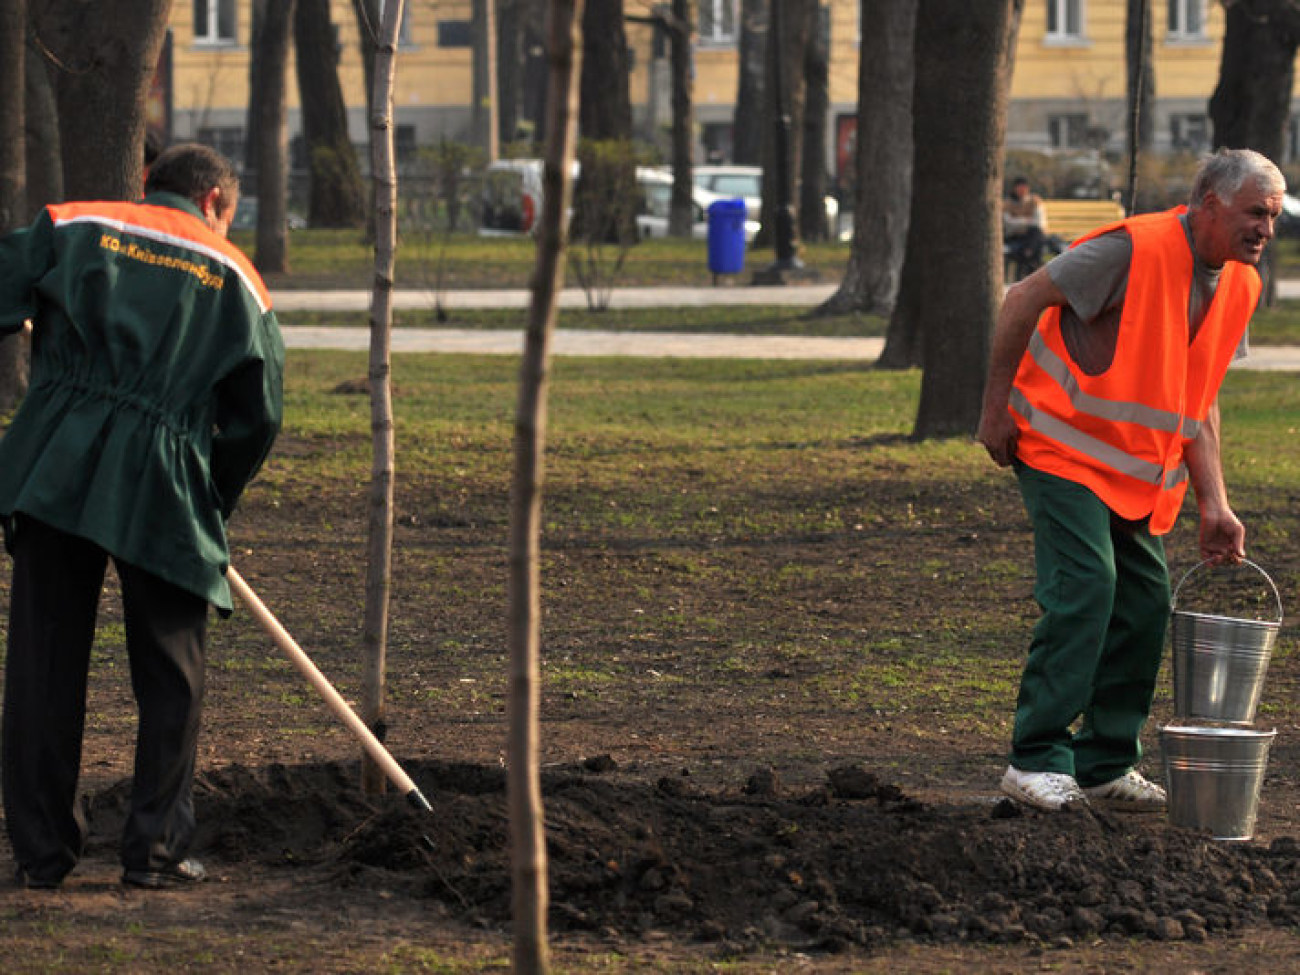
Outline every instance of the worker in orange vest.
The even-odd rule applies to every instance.
[[[1232,360],[1246,353],[1245,332],[1260,292],[1259,262],[1281,210],[1286,181],[1273,162],[1250,150],[1219,150],[1199,168],[1187,206],[1130,218],[1087,235],[1065,253],[1008,290],[996,324],[978,437],[996,464],[1014,467],[1034,532],[1038,599],[1042,612],[1031,642],[1017,701],[1010,758],[1000,789],[1021,804],[1052,812],[1074,802],[1097,802],[1134,809],[1163,809],[1166,793],[1135,769],[1142,755],[1138,736],[1150,713],[1172,599],[1162,540],[1174,523],[1189,483],[1199,504],[1201,557],[1218,564],[1244,559],[1244,528],[1229,505],[1220,457],[1218,390]]]

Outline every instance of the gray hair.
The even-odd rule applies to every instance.
[[[1264,155],[1249,149],[1231,149],[1221,148],[1204,160],[1196,175],[1189,200],[1189,206],[1194,209],[1202,205],[1207,195],[1211,193],[1225,202],[1233,200],[1248,179],[1253,179],[1259,187],[1267,193],[1284,192],[1286,188],[1285,178],[1276,165]]]

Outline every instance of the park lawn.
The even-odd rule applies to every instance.
[[[718,788],[730,832],[747,776],[769,768],[788,798],[750,798],[802,808],[833,767],[860,764],[941,809],[991,792],[1003,758],[1025,644],[1034,621],[1032,547],[1014,480],[967,437],[915,443],[909,437],[919,395],[919,372],[882,372],[858,362],[559,358],[552,365],[542,543],[542,761],[547,767],[604,755],[618,766],[608,783],[587,783],[665,845],[677,832],[625,782],[682,783],[702,795]],[[497,928],[451,924],[459,910],[402,881],[461,869],[469,856],[452,833],[471,814],[501,825],[489,802],[450,788],[453,768],[499,770],[504,730],[506,554],[518,357],[400,354],[393,359],[397,435],[394,564],[387,665],[389,746],[415,771],[432,755],[449,762],[426,790],[447,813],[417,828],[438,833],[446,859],[401,873],[308,844],[294,854],[297,834],[334,815],[352,837],[353,785],[333,764],[355,761],[356,746],[243,611],[212,627],[200,818],[242,846],[204,849],[222,880],[172,898],[125,900],[116,892],[115,837],[102,831],[72,893],[42,899],[18,890],[0,898],[5,950],[22,971],[229,971],[235,952],[246,971],[483,971],[507,967],[508,948]],[[285,430],[231,522],[232,561],[347,697],[359,692],[370,444],[364,353],[289,351]],[[1250,530],[1250,554],[1277,579],[1289,604],[1300,567],[1297,516],[1299,386],[1289,374],[1232,372],[1223,387],[1225,466],[1234,504]],[[107,598],[100,621],[86,747],[87,787],[112,797],[129,775],[133,713],[118,600]],[[666,926],[667,938],[620,937],[614,957],[569,932],[555,936],[560,968],[570,971],[780,971],[791,955],[748,957]],[[808,971],[1006,971],[1041,965],[1041,947],[1001,959],[988,944],[938,946],[908,941],[882,953],[809,958]],[[1097,970],[1184,970],[1196,945],[1172,963],[1168,945],[1128,937],[1078,944],[1069,957]],[[1275,653],[1260,721],[1293,729],[1300,672],[1295,624],[1285,622]],[[1283,741],[1269,780],[1265,828],[1288,831],[1297,805],[1292,745]],[[1171,566],[1180,575],[1197,562],[1194,518],[1187,517],[1167,539]],[[808,834],[798,842],[836,857],[862,836]],[[603,857],[587,873],[553,876],[558,890],[599,889]],[[791,837],[764,824],[762,851],[784,851]],[[1155,707],[1159,721],[1172,712],[1167,673]],[[971,828],[986,829],[982,804]]]

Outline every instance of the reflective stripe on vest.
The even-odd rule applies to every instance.
[[[1119,472],[1147,483],[1160,485],[1163,489],[1170,489],[1187,480],[1189,475],[1184,462],[1167,472],[1159,465],[1145,461],[1080,431],[1059,419],[1035,409],[1019,389],[1013,389],[1010,398],[1011,407],[1024,417],[1031,427],[1046,436]]]

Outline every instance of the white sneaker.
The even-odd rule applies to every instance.
[[[1059,811],[1068,803],[1087,804],[1087,798],[1072,776],[1063,773],[1023,771],[1009,765],[1000,783],[1001,791],[1018,802],[1042,810],[1052,812]]]
[[[1148,780],[1135,770],[1131,769],[1122,776],[1107,783],[1083,789],[1084,794],[1090,799],[1100,801],[1107,804],[1137,810],[1146,809],[1155,810],[1162,809],[1166,805],[1167,797],[1164,789]]]

